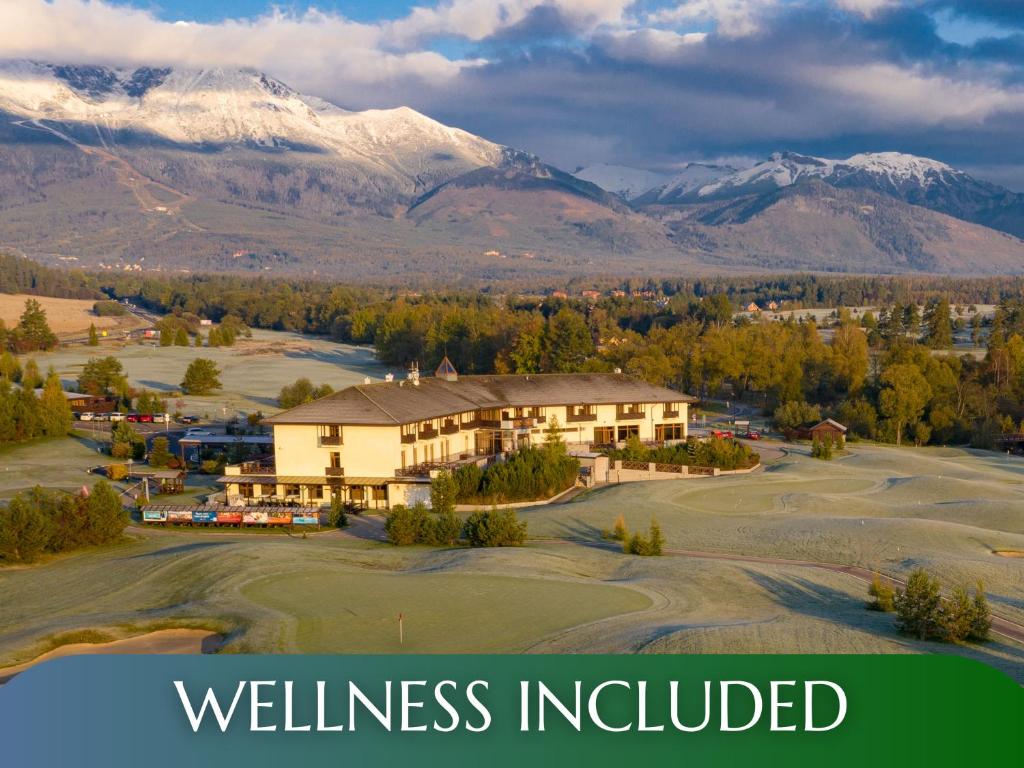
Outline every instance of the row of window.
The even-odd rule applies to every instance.
[[[368,500],[383,501],[387,499],[387,493],[386,486],[351,486],[349,490],[349,496],[352,501],[363,501]],[[252,485],[251,497],[255,498],[269,496],[275,496],[277,492],[277,486],[273,484],[261,484],[257,483]],[[307,486],[310,499],[321,500],[325,499],[325,486],[320,485]],[[284,497],[300,497],[300,486],[296,484],[283,484],[283,493]]]
[[[639,437],[639,425],[632,424],[613,427],[595,427],[593,442],[598,445],[605,445],[617,442],[624,442],[633,437]],[[662,441],[680,440],[685,439],[685,424],[655,424],[655,440]]]

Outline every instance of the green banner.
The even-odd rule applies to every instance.
[[[909,766],[1020,765],[1024,759],[1024,690],[999,672],[961,657],[933,656],[236,656],[85,656],[60,659],[29,670],[0,689],[0,740],[5,766],[222,766],[303,765],[416,766],[631,765],[639,760],[708,766]]]

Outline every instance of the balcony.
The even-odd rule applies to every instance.
[[[573,423],[590,422],[598,420],[596,412],[579,412],[577,413],[570,413],[566,419],[567,423]]]
[[[432,439],[437,437],[439,433],[436,428],[431,427],[426,429],[420,430],[418,433],[418,438],[424,440]]]
[[[680,415],[680,410],[677,408],[665,408],[663,411],[663,418],[669,419],[678,418]]]
[[[642,420],[645,416],[644,410],[640,409],[617,407],[616,412],[616,420],[619,421]]]
[[[406,434],[401,434],[401,444],[411,444],[416,442],[417,437],[415,433],[410,433]]]
[[[344,469],[341,467],[325,467],[325,476],[329,478],[339,478],[344,476]]]
[[[238,474],[245,475],[275,475],[275,463],[273,459],[260,459],[244,462],[238,465],[239,469]]]
[[[343,445],[342,438],[340,435],[327,435],[325,436],[320,436],[319,441],[320,447],[333,446],[339,446]]]
[[[460,430],[460,426],[458,423],[448,422],[443,425],[440,430],[440,433],[444,435],[450,435],[458,433]]]

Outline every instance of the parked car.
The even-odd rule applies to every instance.
[[[201,417],[193,415],[186,415],[178,417],[177,421],[182,424],[192,424],[199,423]]]
[[[126,416],[126,421],[136,423],[140,421],[140,415],[136,413],[128,413]]]
[[[213,434],[209,431],[201,428],[191,428],[185,431],[185,437],[211,436]]]
[[[747,438],[745,439],[756,441],[761,439],[761,436],[759,432],[755,430],[748,430],[742,437]]]
[[[93,421],[95,418],[95,414],[91,412],[83,412],[78,415],[79,421]]]
[[[153,414],[140,414],[137,420],[141,423],[154,423],[154,418]]]
[[[115,411],[109,414],[109,420],[112,422],[123,422],[125,419],[125,413]]]
[[[94,421],[109,421],[110,419],[109,413],[96,413],[94,417]]]

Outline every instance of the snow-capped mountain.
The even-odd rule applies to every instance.
[[[737,169],[732,166],[692,162],[686,164],[683,169],[662,186],[650,188],[645,194],[638,196],[636,202],[640,204],[672,204],[686,199],[693,192],[724,177],[737,173]]]
[[[652,189],[665,183],[667,176],[650,171],[618,165],[596,164],[576,170],[573,175],[580,179],[593,183],[605,190],[619,196],[628,201],[632,201]]]
[[[148,67],[121,69],[98,66],[65,66],[22,61],[0,63],[0,111],[21,119],[26,129],[52,130],[82,143],[130,144],[144,142],[191,147],[220,148],[235,146],[274,151],[300,151],[325,155],[359,169],[361,175],[386,178],[389,184],[410,195],[472,169],[501,163],[505,148],[456,128],[449,127],[407,108],[352,112],[315,97],[303,95],[265,74],[249,69],[185,69]]]

